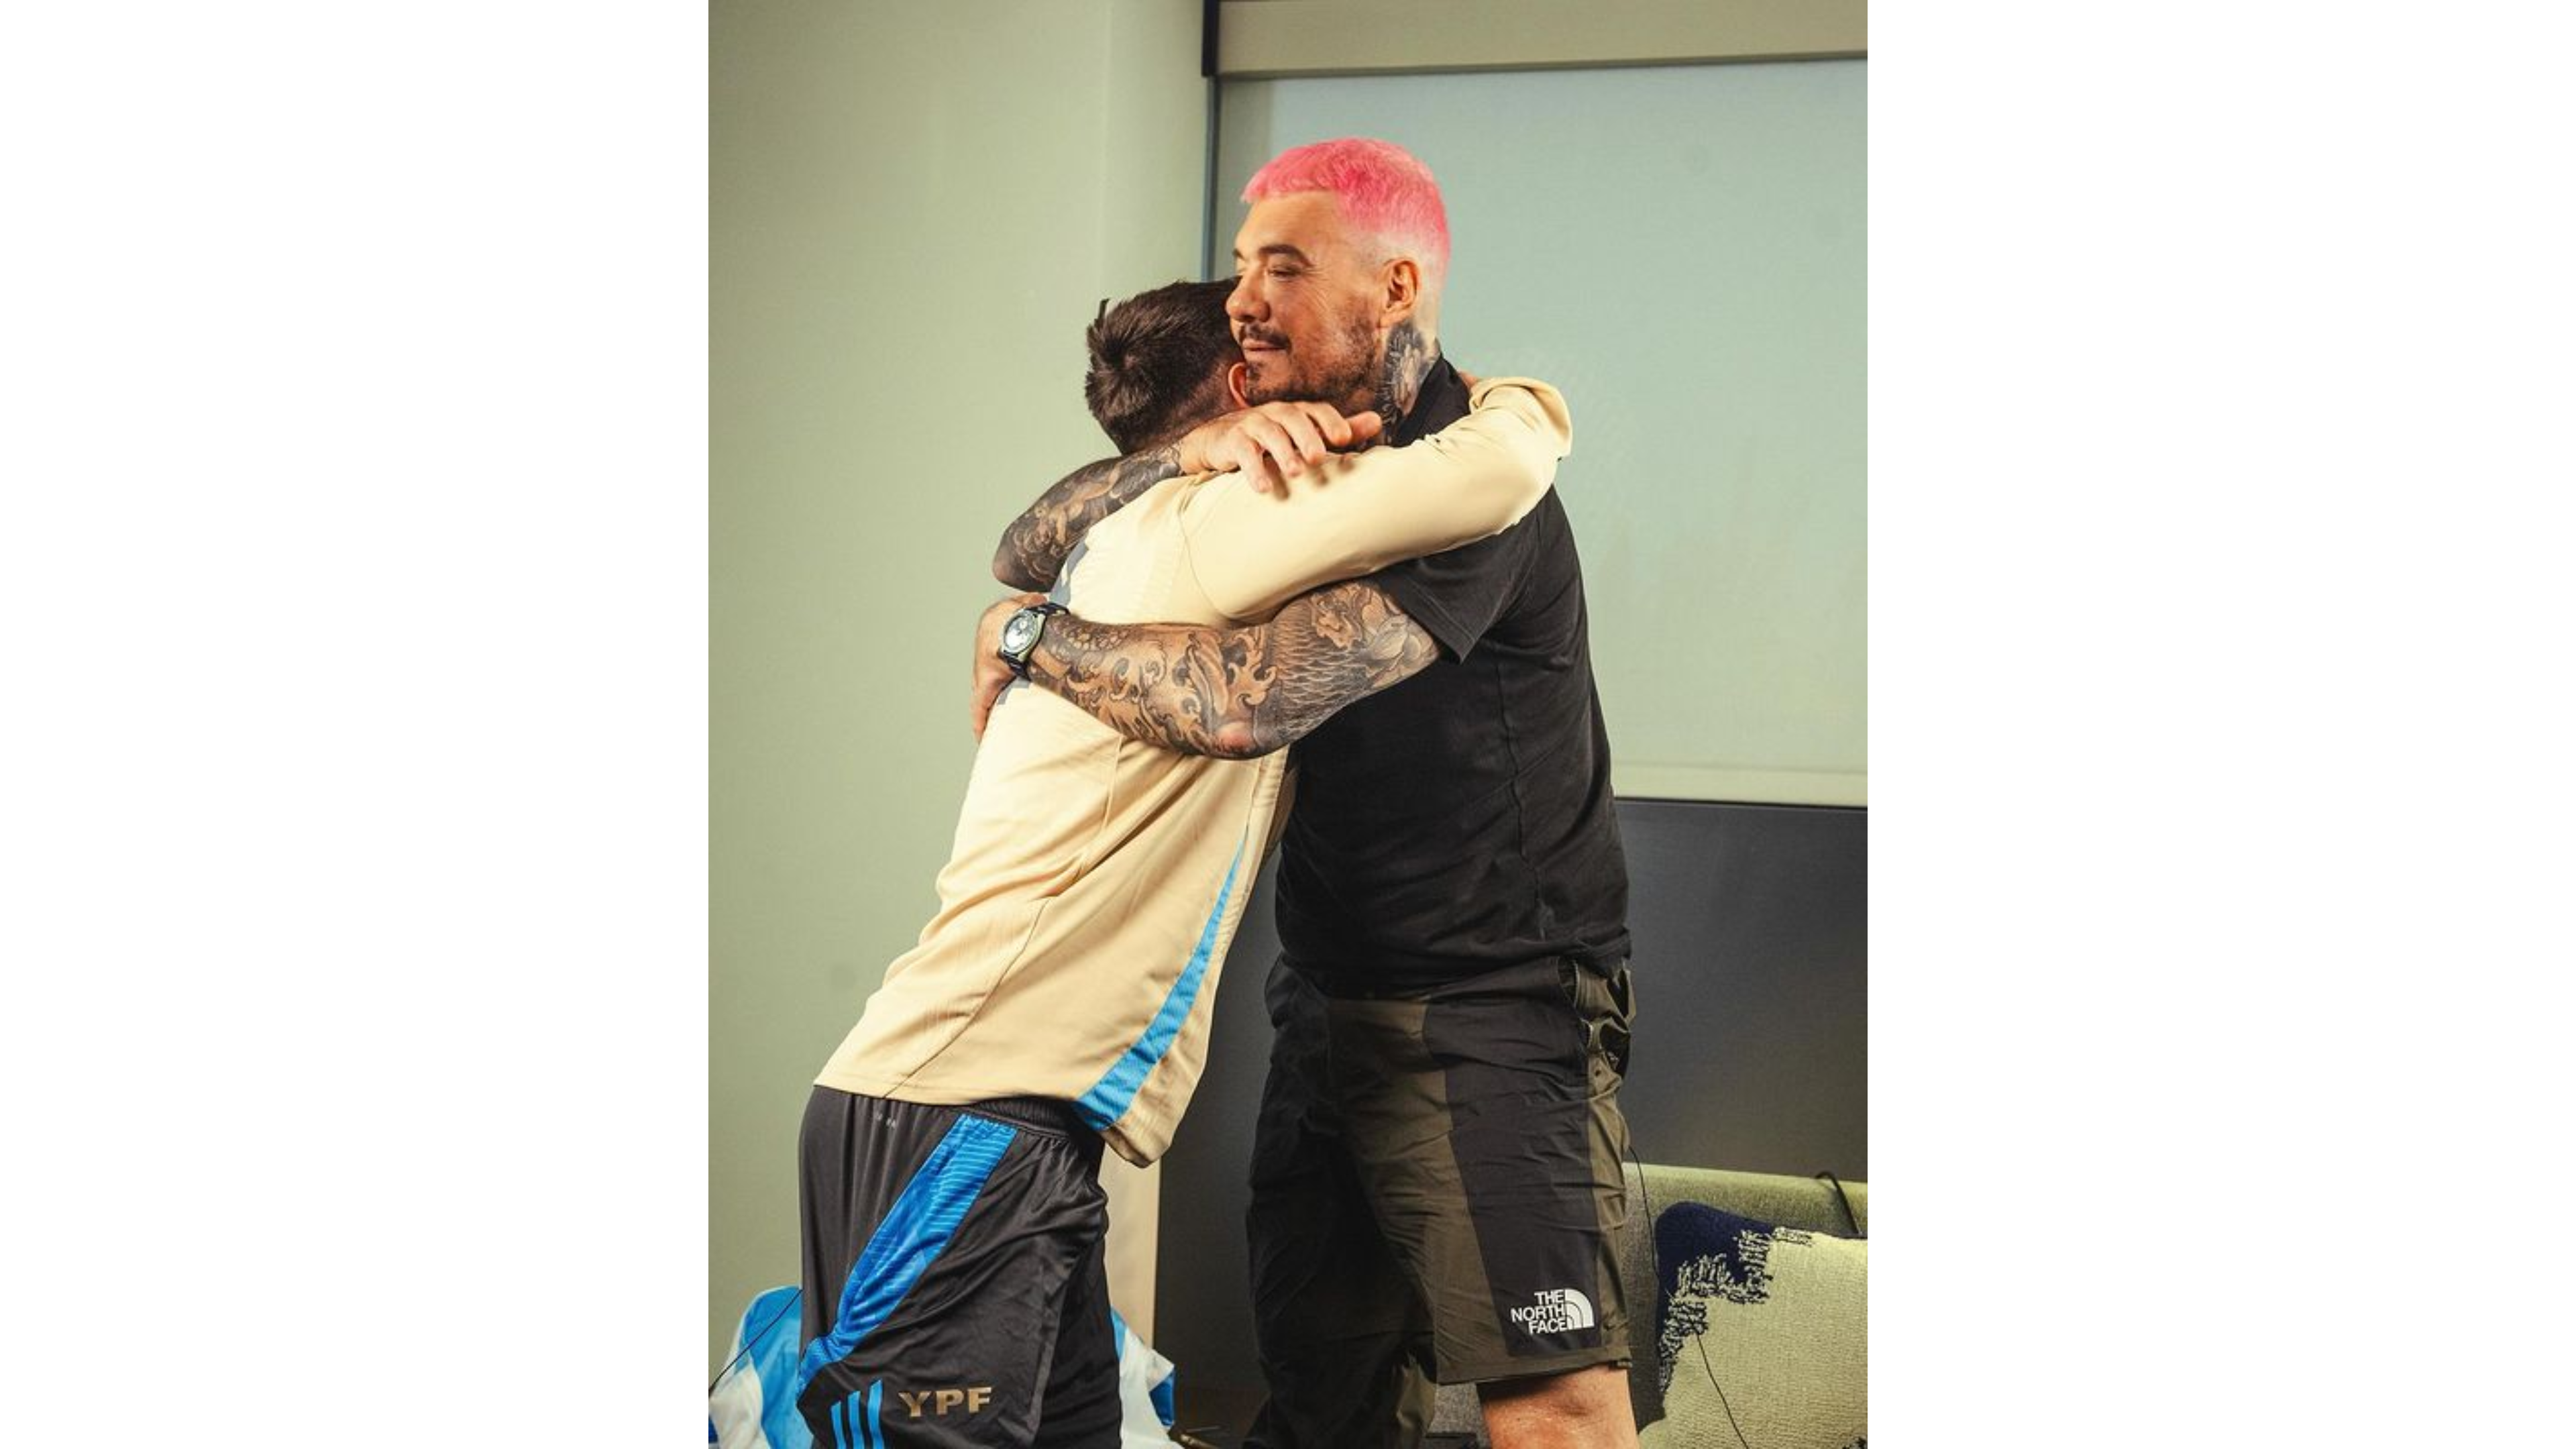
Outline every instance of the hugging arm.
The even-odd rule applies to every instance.
[[[1067,556],[1091,526],[1155,485],[1182,473],[1179,446],[1173,444],[1087,465],[1060,479],[1007,528],[995,555],[993,570],[998,580],[1012,588],[1041,591],[1052,588]]]

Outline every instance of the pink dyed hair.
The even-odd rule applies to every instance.
[[[1319,142],[1284,150],[1251,177],[1240,198],[1249,203],[1290,195],[1322,191],[1336,197],[1343,218],[1355,231],[1377,237],[1397,254],[1414,256],[1424,266],[1426,290],[1437,293],[1444,278],[1450,250],[1447,220],[1439,189],[1428,167],[1400,146],[1373,138],[1352,137]]]

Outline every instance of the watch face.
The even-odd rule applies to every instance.
[[[1017,655],[1024,653],[1034,641],[1040,620],[1035,616],[1026,612],[1015,615],[1007,621],[1001,637],[1001,646],[1004,651]]]

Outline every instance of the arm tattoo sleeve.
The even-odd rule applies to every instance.
[[[1110,459],[1081,468],[1057,482],[1006,530],[994,560],[994,575],[1009,587],[1042,591],[1052,587],[1066,557],[1091,526],[1153,486],[1180,473],[1177,444]]]
[[[1339,708],[1420,672],[1436,657],[1434,640],[1378,588],[1362,580],[1313,591],[1292,600],[1265,624],[1233,629],[1184,625],[1104,625],[1061,614],[1051,621],[1032,660],[1030,678],[1130,738],[1186,753],[1243,759],[1270,753],[1308,734]]]

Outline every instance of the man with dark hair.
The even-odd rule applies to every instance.
[[[1227,370],[1241,358],[1230,332],[1221,322],[1232,281],[1181,282],[1143,292],[1111,309],[1107,301],[1085,335],[1091,361],[1083,389],[1090,410],[1121,454],[1136,453],[1172,440],[1197,423],[1235,407],[1227,391]]]
[[[1059,616],[1041,621],[1024,676],[1134,740],[1236,760],[1298,744],[1298,804],[1286,827],[1277,887],[1282,956],[1267,986],[1275,1043],[1253,1148],[1250,1238],[1257,1345],[1270,1393],[1249,1441],[1266,1449],[1411,1449],[1427,1425],[1435,1383],[1476,1383],[1495,1446],[1633,1446],[1626,1324],[1614,1244],[1626,1213],[1619,1106],[1630,1024],[1625,870],[1610,787],[1608,741],[1590,668],[1581,571],[1565,513],[1551,494],[1520,523],[1483,541],[1318,590],[1261,629]],[[1284,151],[1248,183],[1228,310],[1245,359],[1235,394],[1256,404],[1296,398],[1379,415],[1389,441],[1422,447],[1465,425],[1472,385],[1441,356],[1436,323],[1450,246],[1443,202],[1427,167],[1392,143],[1355,137]],[[989,609],[977,638],[978,695],[1002,683],[991,640],[1014,603]],[[1095,505],[1153,462],[1131,458],[1107,469]],[[1313,445],[1266,449],[1285,472]],[[1062,556],[1066,530],[1030,527]]]
[[[1105,1200],[1096,1178],[1104,1145],[1141,1167],[1162,1153],[1197,1081],[1222,957],[1274,829],[1283,765],[1140,749],[1051,695],[1021,690],[990,712],[939,888],[941,906],[818,1076],[799,1139],[806,1312],[796,1401],[819,1447],[1117,1445],[1116,1361],[1104,1272]],[[1474,416],[1431,443],[1325,459],[1324,439],[1346,446],[1377,437],[1376,415],[1284,401],[1209,421],[1237,359],[1217,297],[1203,284],[1158,292],[1106,312],[1094,325],[1090,395],[1104,422],[1149,446],[1100,478],[1085,469],[1051,489],[1023,541],[1064,597],[1097,616],[1289,628],[1304,590],[1506,529],[1545,496],[1570,435],[1561,400],[1545,384],[1501,378],[1479,386]],[[1294,491],[1256,491],[1243,466],[1288,467],[1271,448],[1290,435],[1318,442]],[[1087,532],[1080,560],[1065,567],[1072,536]]]

